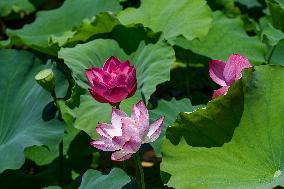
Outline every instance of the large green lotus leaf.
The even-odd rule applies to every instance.
[[[75,123],[75,127],[86,132],[88,134],[94,139],[95,139],[99,136],[96,134],[96,128],[99,122],[108,122],[110,121],[111,107],[109,104],[104,103],[100,103],[94,100],[92,96],[90,95],[82,95],[80,101],[80,107],[77,109],[76,113],[77,117]]]
[[[160,148],[163,137],[164,138],[166,131],[167,128],[173,124],[177,116],[180,112],[190,112],[194,110],[194,108],[191,104],[190,100],[188,99],[183,99],[178,101],[174,99],[170,100],[172,101],[160,100],[158,103],[158,107],[155,109],[149,111],[150,117],[150,121],[151,123],[158,119],[159,117],[164,116],[165,116],[165,118],[162,131],[158,139],[152,143],[151,144],[155,151],[157,155],[161,156],[161,152]]]
[[[55,148],[55,149],[51,151],[46,148],[47,147],[39,146],[31,146],[33,147],[26,148],[25,153],[26,158],[27,158],[34,161],[37,165],[45,165],[50,164],[53,160],[59,156],[59,148]],[[79,132],[79,130],[71,127],[69,128],[68,128],[64,135],[63,140],[63,154],[66,155],[69,148],[70,144],[77,135]]]
[[[36,9],[35,8],[32,3],[29,2],[29,0],[1,0],[0,3],[0,17],[3,17],[8,15],[12,12],[17,12],[15,13],[22,12],[27,13],[27,14],[32,12]]]
[[[114,12],[118,11],[122,8],[117,0],[107,0],[109,1],[101,0],[68,0],[60,7],[58,9],[46,11],[42,11],[37,14],[37,19],[32,24],[26,25],[21,29],[17,30],[8,30],[7,32],[10,38],[12,44],[24,44],[30,47],[43,52],[55,55],[59,47],[53,46],[49,46],[48,43],[50,37],[53,36],[64,38],[65,34],[68,37],[72,36],[72,29],[79,26],[85,18],[90,18],[101,12],[113,11]]]
[[[58,43],[59,46],[63,46],[67,44],[68,43],[75,43],[79,41],[85,41],[89,39],[91,37],[97,34],[106,33],[111,32],[114,27],[120,23],[116,17],[109,12],[104,12],[98,14],[90,19],[84,19],[81,25],[77,28],[73,30],[66,33],[67,34],[62,36],[62,35],[58,36],[52,35],[49,40],[50,45]]]
[[[69,149],[71,143],[80,131],[80,130],[74,128],[74,122],[76,118],[76,114],[75,114],[74,110],[70,109],[63,100],[59,100],[58,99],[57,104],[59,107],[61,116],[67,126],[63,139],[63,154],[66,155]],[[25,154],[26,158],[27,158],[34,161],[37,165],[45,165],[50,163],[56,158],[59,156],[59,148],[54,149],[53,151],[48,150],[45,146],[35,146],[27,148],[26,147]],[[82,128],[84,128],[83,125]]]
[[[278,29],[284,32],[284,23],[283,19],[284,13],[284,2],[280,0],[266,0],[268,8],[269,8],[270,13],[272,20],[273,26]]]
[[[84,174],[82,178],[82,182],[79,188],[80,189],[95,189],[93,188],[102,189],[120,189],[131,181],[128,175],[122,170],[118,168],[113,168],[109,174],[108,175],[104,175],[100,172],[96,170],[89,170]]]
[[[130,54],[136,51],[141,42],[141,41],[145,41],[146,44],[151,43],[155,43],[159,40],[160,34],[161,33],[155,33],[151,30],[149,28],[145,28],[143,25],[140,24],[128,26],[123,25],[119,25],[115,26],[109,35],[111,39],[113,39],[117,41],[120,47],[124,50],[126,54]]]
[[[186,40],[182,37],[177,38],[174,43],[186,49],[189,49],[196,53],[209,57],[212,59],[227,60],[230,55],[234,53],[239,53],[247,56],[252,64],[260,64],[265,62],[265,56],[267,52],[266,46],[261,41],[258,37],[251,37],[247,35],[244,29],[243,24],[240,18],[235,18],[231,19],[226,17],[223,13],[216,11],[213,17],[214,17],[212,26],[207,36],[200,40],[196,39],[191,41]]]
[[[278,44],[283,38],[284,40],[284,33],[282,31],[278,30],[275,28],[269,23],[268,23],[263,30],[261,35],[262,39],[268,43],[269,45],[274,46]]]
[[[276,46],[271,58],[270,62],[271,64],[284,65],[283,58],[284,60],[284,39],[283,39],[276,45],[278,46]]]
[[[68,127],[66,129],[63,139],[63,151],[64,155],[66,154],[72,141],[79,132],[80,131],[74,128],[73,127],[73,123],[75,119],[75,115],[73,111],[66,105],[65,104],[63,100],[59,100],[58,99],[57,104],[59,108],[61,116]],[[45,146],[33,146],[25,149],[25,157],[29,159],[34,161],[37,165],[45,165],[50,163],[56,158],[59,156],[59,146],[51,150],[49,149]],[[63,98],[66,94],[67,89],[68,87],[68,83],[64,76],[62,72],[55,68],[53,68],[53,72],[55,76],[55,80],[56,86],[55,90],[57,98]]]
[[[1,80],[0,81],[0,86],[1,90],[0,97],[2,101],[0,108],[0,157],[0,172],[6,169],[18,169],[24,162],[24,148],[31,146],[37,146],[46,145],[50,150],[54,150],[58,145],[63,136],[64,128],[63,124],[56,120],[52,120],[47,122],[43,121],[42,114],[44,108],[46,104],[52,101],[50,95],[39,86],[33,77],[44,67],[38,59],[28,52],[13,50],[4,50],[0,50],[0,64],[3,69],[0,69]]]
[[[209,102],[206,107],[196,109],[189,114],[188,111],[180,113],[175,122],[172,126],[167,129],[166,135],[169,140],[174,144],[178,144],[182,136],[190,145],[195,146],[211,147],[214,146],[222,146],[226,142],[230,141],[233,134],[234,130],[238,125],[242,115],[243,111],[243,96],[241,86],[239,82],[230,87],[228,94],[220,97],[216,99]]]
[[[136,24],[140,23],[147,27],[151,28],[155,32],[163,32],[163,37],[168,38],[175,37],[181,35],[185,36],[189,40],[196,38],[201,38],[205,36],[208,32],[212,19],[211,15],[211,11],[205,0],[164,0],[155,1],[151,0],[142,0],[141,5],[138,9],[133,8],[129,8],[125,10],[120,12],[118,16],[122,24]]]
[[[172,66],[175,61],[175,54],[173,48],[167,44],[163,42],[159,42],[155,44],[150,44],[146,45],[142,42],[136,51],[130,57],[131,62],[135,65],[136,69],[138,86],[139,90],[141,90],[146,102],[150,99],[150,97],[155,91],[157,85],[166,81],[170,80],[170,71]]]
[[[170,79],[170,73],[171,65],[175,62],[175,57],[173,48],[163,42],[161,42],[154,44],[150,44],[146,45],[142,42],[134,53],[129,56],[121,49],[116,41],[108,39],[98,39],[84,44],[80,44],[72,48],[62,48],[58,53],[59,58],[64,59],[65,64],[71,69],[73,73],[75,78],[81,86],[87,89],[88,88],[87,81],[85,74],[85,69],[95,66],[98,67],[102,67],[103,63],[111,56],[117,56],[121,61],[130,60],[133,65],[135,65],[136,69],[138,85],[138,89],[142,92],[147,102],[151,94],[156,90],[156,86],[161,83]]]
[[[237,189],[263,189],[272,188],[279,185],[284,186],[284,179],[283,175],[284,163],[284,155],[283,151],[284,145],[284,118],[284,101],[283,97],[284,93],[284,68],[280,66],[276,66],[264,65],[248,71],[243,75],[244,107],[244,111],[239,125],[235,130],[232,140],[221,147],[213,147],[209,148],[201,147],[193,147],[187,144],[184,139],[176,146],[166,139],[163,145],[163,155],[162,170],[171,174],[171,178],[168,185],[182,189],[196,188]],[[204,120],[204,124],[212,124],[210,119]],[[220,115],[224,120],[227,117]],[[204,130],[200,129],[201,135]],[[227,128],[220,128],[221,131]],[[236,103],[231,105],[236,107]],[[188,124],[189,127],[193,126]]]

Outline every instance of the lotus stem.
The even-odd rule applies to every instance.
[[[63,143],[63,139],[62,139],[59,145],[59,168],[58,183],[61,188],[63,188],[64,179],[63,174],[64,176],[64,160]],[[59,106],[57,100],[57,98],[56,93],[54,88],[51,92],[51,95],[57,108],[59,111],[60,112]]]
[[[145,189],[144,174],[144,173],[141,162],[139,152],[138,152],[134,154],[134,158],[136,166],[136,178],[138,186],[138,189]]]

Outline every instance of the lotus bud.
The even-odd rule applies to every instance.
[[[36,80],[41,87],[50,92],[53,93],[55,89],[55,79],[53,71],[50,69],[45,69],[41,71],[35,76],[35,78]]]

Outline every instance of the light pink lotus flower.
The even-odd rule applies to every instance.
[[[101,123],[99,125],[96,129],[97,133],[102,137],[98,140],[92,141],[91,144],[94,147],[104,151],[113,151],[111,159],[115,161],[122,161],[126,160],[130,158],[132,154],[136,153],[140,149],[141,144],[155,141],[159,136],[161,132],[164,119],[164,115],[151,124],[149,124],[149,116],[148,111],[142,100],[133,106],[131,117],[128,117],[126,113],[114,108],[112,109],[111,120],[111,124]]]
[[[209,64],[209,72],[210,76],[214,82],[222,86],[220,89],[214,91],[212,99],[214,99],[218,97],[219,96],[226,94],[230,86],[236,81],[240,79],[242,75],[242,71],[246,68],[252,67],[247,58],[238,54],[232,54],[229,58],[227,62],[219,61],[221,60],[212,60]]]
[[[107,59],[102,68],[93,67],[86,70],[86,76],[89,82],[90,86],[89,91],[93,98],[98,101],[104,103],[109,103],[114,105],[129,97],[133,96],[137,88],[136,71],[135,67],[129,63],[129,61],[122,62],[117,58],[113,56]]]

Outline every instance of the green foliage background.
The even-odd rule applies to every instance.
[[[145,168],[146,187],[151,189],[166,188],[188,189],[195,188],[235,188],[240,189],[284,187],[284,157],[282,152],[284,137],[284,117],[283,112],[284,86],[284,2],[280,0],[59,0],[0,0],[0,184],[0,188],[85,188],[135,188],[133,160],[127,161],[128,172],[121,163],[110,162],[108,153],[102,153],[90,147],[89,142],[93,139],[97,139],[96,127],[98,122],[109,122],[111,106],[94,101],[87,91],[88,87],[84,69],[94,66],[100,67],[109,56],[115,56],[123,61],[128,60],[137,68],[138,88],[134,96],[122,102],[120,108],[130,114],[133,104],[142,99],[147,103],[151,122],[164,114],[166,117],[161,136],[153,144],[142,146],[141,155],[155,151],[154,166]],[[242,79],[231,86],[227,95],[211,100],[213,90],[219,87],[210,80],[208,73],[208,61],[216,59],[225,61],[232,53],[238,53],[246,56],[254,67],[244,72]],[[34,77],[41,69],[52,68],[56,81],[56,100],[36,83]],[[62,139],[64,159],[60,159],[58,152]],[[59,168],[63,161],[64,167],[63,171]],[[63,175],[59,183],[59,175]]]

